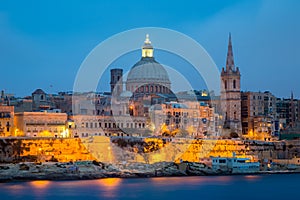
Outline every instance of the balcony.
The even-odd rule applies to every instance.
[[[47,125],[52,126],[63,126],[66,124],[63,122],[55,122],[53,123],[47,123]]]
[[[26,123],[26,126],[44,126],[45,124],[46,123],[38,122],[29,122],[31,123]]]

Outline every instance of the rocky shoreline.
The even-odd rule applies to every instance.
[[[81,180],[105,178],[116,177],[120,178],[157,177],[186,176],[222,175],[231,175],[232,173],[228,171],[215,171],[209,167],[203,164],[190,162],[186,163],[162,162],[152,164],[138,163],[106,164],[94,161],[83,161],[74,163],[70,162],[66,163],[56,162],[34,163],[30,162],[25,163],[7,164],[0,164],[0,182],[36,180]],[[277,170],[275,171],[260,171],[255,174],[268,173],[294,173],[300,172],[300,170]]]

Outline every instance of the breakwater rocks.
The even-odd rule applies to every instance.
[[[107,178],[141,178],[160,177],[183,176],[195,176],[218,175],[246,174],[250,174],[246,172],[234,173],[230,170],[226,169],[219,170],[215,170],[203,163],[187,162],[180,163],[168,162],[161,162],[152,164],[138,163],[129,163],[111,164],[94,161],[79,161],[77,162],[53,162],[37,163],[29,162],[10,164],[0,164],[0,182],[36,180],[81,180]],[[289,169],[290,165],[274,165],[271,169],[263,170],[251,174],[257,174],[266,173],[270,174],[281,173],[300,173],[300,166],[294,166],[297,168]]]
[[[13,164],[0,164],[0,182],[20,180],[69,180],[92,179],[115,177],[124,178],[147,177],[160,177],[177,176],[200,175],[211,175],[220,174],[220,172],[215,172],[209,167],[203,164],[195,163],[184,163],[178,164],[171,162],[163,162],[151,164],[137,163],[107,164],[94,161],[73,162],[63,163],[57,162],[35,163],[30,162]]]

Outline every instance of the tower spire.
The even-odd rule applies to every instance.
[[[231,34],[232,33],[229,33],[229,37],[228,48],[226,62],[226,71],[233,70],[235,70],[234,60],[232,47]]]

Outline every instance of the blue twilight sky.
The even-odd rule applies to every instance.
[[[17,96],[29,95],[37,88],[41,88],[48,92],[68,91],[72,90],[74,78],[83,60],[96,45],[113,35],[129,29],[141,27],[162,27],[172,29],[183,33],[193,38],[205,48],[220,69],[225,63],[228,39],[228,32],[232,33],[234,57],[236,65],[240,67],[242,75],[242,90],[255,91],[263,91],[268,90],[279,97],[288,97],[293,90],[295,97],[300,97],[300,1],[294,0],[206,0],[164,1],[160,0],[144,1],[140,0],[132,1],[115,0],[101,1],[64,1],[58,0],[30,1],[14,0],[10,1],[2,1],[0,5],[0,64],[1,70],[0,89],[4,89],[7,93],[13,93]],[[129,69],[134,63],[140,59],[140,52],[129,54],[128,59],[121,59],[124,63],[118,62],[118,67]],[[172,65],[172,61],[168,62],[163,53],[155,52],[156,59]],[[199,89],[206,86],[197,85],[198,80],[191,78],[194,88]],[[99,88],[109,90],[108,79],[103,78],[108,84]],[[154,45],[160,41],[152,41]]]

